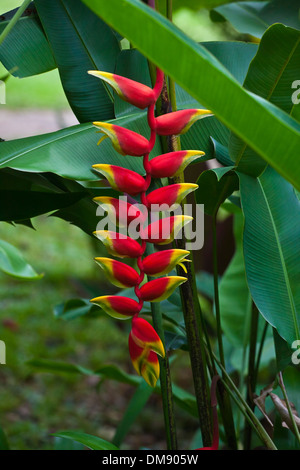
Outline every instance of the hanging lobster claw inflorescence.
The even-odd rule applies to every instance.
[[[183,183],[171,185],[157,189],[147,194],[152,178],[174,177],[184,170],[186,166],[194,160],[204,155],[201,151],[184,151],[172,152],[160,155],[149,161],[149,155],[154,146],[157,135],[185,134],[196,120],[212,115],[209,110],[195,109],[173,112],[155,118],[155,105],[163,88],[164,74],[158,69],[154,89],[121,76],[101,71],[89,71],[90,74],[107,82],[122,99],[141,109],[148,108],[148,124],[151,132],[149,140],[135,132],[107,122],[94,122],[95,127],[104,134],[99,143],[106,137],[110,139],[115,150],[122,155],[129,155],[135,157],[143,157],[144,170],[146,174],[145,178],[133,171],[109,164],[96,164],[92,167],[107,179],[113,189],[134,196],[140,195],[141,201],[144,207],[142,211],[134,204],[110,197],[98,197],[93,200],[106,210],[109,217],[113,215],[117,225],[124,228],[141,217],[146,226],[141,226],[139,232],[141,243],[126,235],[108,230],[98,230],[93,234],[102,241],[111,255],[121,258],[136,258],[139,272],[122,262],[103,257],[95,259],[113,284],[123,288],[134,287],[137,300],[116,295],[103,296],[90,300],[114,318],[132,321],[132,328],[129,337],[129,351],[134,368],[146,381],[150,386],[155,387],[160,371],[158,356],[164,357],[165,353],[163,343],[150,323],[139,316],[145,301],[159,302],[169,297],[177,287],[187,280],[183,276],[165,276],[179,264],[185,270],[184,263],[189,252],[185,250],[171,249],[154,253],[144,257],[147,243],[162,245],[170,243],[185,224],[191,221],[191,217],[178,215],[162,218],[147,225],[149,212],[159,211],[162,204],[169,207],[180,203],[189,193],[198,188],[195,184]],[[143,284],[145,275],[157,278]]]

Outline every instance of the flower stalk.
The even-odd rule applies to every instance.
[[[150,133],[149,140],[136,133],[110,123],[95,122],[94,124],[104,135],[110,139],[115,150],[122,155],[143,158],[145,177],[124,168],[106,164],[94,164],[93,169],[105,176],[115,190],[134,196],[139,195],[143,207],[138,214],[136,206],[127,202],[125,213],[135,214],[139,221],[139,235],[141,242],[123,234],[106,230],[99,230],[94,233],[106,246],[110,254],[122,258],[136,258],[139,272],[127,268],[118,262],[110,264],[106,259],[96,259],[110,280],[116,285],[134,284],[134,290],[137,300],[119,296],[103,296],[91,300],[116,319],[131,319],[132,327],[129,337],[129,352],[134,368],[150,386],[154,387],[160,375],[165,415],[168,419],[168,448],[175,448],[176,441],[174,420],[171,416],[171,384],[168,364],[165,351],[161,313],[153,305],[169,297],[176,288],[188,280],[183,276],[170,276],[154,278],[145,282],[146,272],[154,276],[166,275],[179,263],[183,266],[182,261],[189,253],[185,250],[171,250],[157,263],[157,254],[153,253],[145,257],[147,245],[164,245],[174,241],[178,232],[187,223],[193,219],[184,215],[161,218],[149,224],[149,217],[153,212],[165,210],[158,207],[162,205],[169,207],[176,203],[181,202],[186,195],[198,186],[185,183],[167,186],[148,193],[153,175],[157,176],[157,171],[165,178],[164,169],[169,168],[163,163],[164,155],[157,157],[155,164],[151,165],[149,158],[155,143],[157,135],[164,134],[185,133],[197,119],[210,115],[208,110],[188,110],[157,117],[155,115],[155,105],[161,93],[164,82],[164,73],[157,68],[155,85],[152,89],[122,77],[95,71],[89,73],[108,82],[122,98],[142,108],[148,107],[147,116]],[[195,155],[201,155],[202,151],[190,151],[178,153],[168,154],[167,159],[174,158],[173,173],[177,172],[191,161]],[[154,327],[140,316],[145,301],[151,301]],[[117,204],[114,198],[100,198],[94,200],[112,213]],[[125,226],[123,211],[118,208],[117,219]]]

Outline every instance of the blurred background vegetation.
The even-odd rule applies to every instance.
[[[35,231],[23,225],[12,226],[6,223],[0,223],[0,238],[9,242],[21,250],[25,257],[39,273],[44,273],[44,277],[39,281],[25,282],[0,274],[0,309],[1,339],[5,341],[7,348],[7,366],[1,366],[0,409],[0,423],[7,433],[12,449],[51,449],[55,445],[50,433],[63,429],[75,429],[98,435],[108,440],[112,438],[118,423],[134,391],[132,387],[108,381],[102,384],[98,378],[90,377],[43,374],[36,374],[26,363],[33,358],[40,358],[74,363],[94,370],[103,363],[115,363],[132,373],[132,369],[127,352],[127,334],[123,333],[123,326],[107,317],[77,319],[69,322],[56,318],[53,312],[56,305],[68,299],[78,297],[91,298],[90,285],[97,293],[106,288],[99,269],[94,265],[93,256],[102,254],[89,237],[77,228],[57,218],[44,216],[33,220]],[[58,71],[56,70],[45,74],[20,80],[12,77],[7,81],[7,105],[0,108],[0,122],[10,128],[9,139],[37,133],[34,125],[39,122],[39,133],[50,131],[46,119],[43,127],[44,112],[53,111],[57,119],[57,128],[63,127],[59,117],[62,111],[66,112],[70,121],[74,120],[61,86]],[[164,448],[163,422],[159,397],[154,396],[134,426],[125,446],[137,449],[140,445],[156,448]],[[229,33],[209,21],[208,11],[193,12],[187,9],[177,11],[173,21],[197,41],[204,41],[228,39]],[[179,427],[181,444],[188,446],[197,428],[197,422],[179,410],[175,410],[180,421]],[[177,383],[189,389],[191,383],[189,365],[185,356],[179,352],[177,358],[172,367]],[[20,5],[21,0],[0,0],[0,14]],[[21,123],[19,118],[23,110],[28,111],[33,119],[24,119]],[[0,77],[5,71],[0,65]]]

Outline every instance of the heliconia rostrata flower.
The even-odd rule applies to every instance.
[[[161,93],[164,80],[164,73],[157,68],[156,84],[152,88],[118,75],[99,71],[89,71],[90,74],[107,82],[122,99],[141,109],[149,108],[147,114],[150,131],[149,140],[140,134],[108,122],[94,122],[95,126],[103,135],[98,144],[108,137],[118,154],[143,158],[145,177],[133,171],[111,164],[94,164],[93,169],[103,175],[114,190],[133,196],[140,196],[142,210],[135,202],[104,196],[97,197],[93,200],[108,213],[109,220],[113,220],[119,227],[125,228],[141,219],[138,233],[140,242],[130,236],[110,230],[95,230],[94,235],[103,242],[109,253],[115,257],[136,259],[137,269],[123,262],[104,257],[97,257],[94,261],[101,267],[112,284],[122,288],[134,288],[137,300],[125,296],[107,295],[95,298],[90,301],[101,307],[108,315],[121,320],[131,319],[132,325],[128,341],[129,352],[134,368],[150,386],[154,387],[159,377],[160,369],[158,356],[165,357],[165,351],[162,341],[151,324],[140,316],[145,301],[159,302],[168,298],[180,284],[186,281],[186,277],[176,276],[165,276],[179,264],[186,272],[184,264],[189,253],[187,250],[171,249],[155,252],[145,257],[147,244],[166,245],[174,240],[185,224],[191,221],[192,217],[181,215],[166,216],[149,222],[149,214],[172,211],[172,206],[180,203],[192,191],[197,189],[197,184],[181,183],[158,188],[148,192],[152,178],[171,178],[181,173],[189,163],[204,155],[202,151],[194,150],[171,152],[149,159],[150,154],[153,149],[157,135],[173,135],[185,133],[197,120],[212,114],[209,110],[195,109],[172,112],[159,117],[155,117],[155,105]],[[147,281],[144,275],[148,275],[155,278]]]

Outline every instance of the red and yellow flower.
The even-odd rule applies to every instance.
[[[135,240],[128,236],[126,236],[117,232],[113,232],[108,230],[99,230],[94,232],[94,234],[98,239],[102,241],[106,248],[109,253],[114,256],[122,258],[138,258],[143,255],[144,251],[143,247]]]
[[[141,109],[144,109],[155,103],[156,99],[153,89],[147,86],[140,83],[124,77],[111,73],[99,71],[88,71],[89,74],[99,78],[111,85],[119,97],[137,107]]]
[[[160,368],[157,354],[164,358],[165,352],[163,344],[153,327],[145,320],[135,316],[132,321],[132,329],[129,336],[129,351],[133,365],[137,373],[142,376],[147,383],[152,387],[154,387],[159,377]]]
[[[196,121],[205,117],[212,116],[212,112],[208,110],[202,109],[187,109],[185,110],[177,111],[165,114],[156,118],[156,133],[159,135],[177,135],[186,133],[189,129]]]
[[[94,126],[98,128],[104,135],[97,144],[99,145],[105,138],[109,137],[115,150],[119,153],[123,155],[140,156],[147,154],[150,150],[150,146],[149,142],[146,138],[135,132],[113,124],[105,122],[93,122]]]
[[[133,221],[141,215],[141,212],[138,207],[123,200],[107,196],[101,196],[93,199],[93,201],[103,208],[108,214],[109,219],[118,226],[122,227],[126,227]]]
[[[178,287],[182,284],[188,280],[184,277],[178,276],[171,276],[165,277],[155,279],[150,281],[146,283],[140,288],[140,292],[141,298],[144,301],[156,302],[160,302],[168,298],[174,291]]]
[[[162,207],[161,201],[163,201],[163,205],[169,206],[170,208],[175,204],[180,204],[184,200],[187,195],[198,188],[198,184],[186,183],[180,183],[174,184],[156,189],[147,195],[148,206],[151,210],[153,212],[161,211],[160,207]]]
[[[110,258],[102,257],[98,257],[94,259],[98,265],[103,269],[106,275],[110,282],[118,287],[123,288],[128,288],[133,287],[137,285],[139,280],[139,275],[135,269],[130,266],[116,260]]]
[[[145,180],[142,176],[135,172],[118,166],[107,164],[97,164],[93,165],[93,169],[102,174],[110,183],[111,187],[117,191],[127,193],[133,196],[139,194],[145,190]]]
[[[152,159],[149,163],[151,176],[155,178],[172,178],[178,175],[183,172],[186,167],[195,160],[205,155],[205,153],[200,151],[188,150],[190,151],[182,151],[170,152],[156,157]]]
[[[147,226],[142,232],[141,236],[147,243],[151,243],[161,245],[169,244],[174,240],[180,231],[185,225],[193,220],[191,216],[176,215],[171,217],[163,218],[156,221]]]
[[[127,297],[119,296],[115,296],[110,295],[106,296],[102,296],[92,299],[91,302],[96,305],[100,307],[109,315],[114,318],[122,320],[126,320],[132,317],[140,312],[141,306],[138,302],[133,299]]]
[[[94,201],[107,211],[109,219],[116,222],[120,227],[126,227],[131,223],[136,224],[141,243],[131,237],[109,230],[98,230],[93,234],[102,241],[110,254],[117,257],[136,259],[138,270],[119,261],[104,257],[99,257],[95,259],[113,284],[122,288],[133,287],[137,300],[127,297],[115,295],[108,295],[94,298],[90,301],[99,306],[112,317],[119,319],[131,319],[132,327],[129,337],[129,351],[134,368],[152,388],[156,385],[160,372],[158,355],[165,357],[164,346],[159,336],[151,324],[139,316],[145,301],[159,302],[168,298],[176,288],[186,281],[186,277],[176,276],[159,277],[143,284],[145,274],[154,277],[166,275],[178,265],[185,269],[184,264],[189,253],[185,250],[171,249],[144,257],[147,243],[162,245],[172,242],[184,225],[191,221],[192,217],[180,215],[158,219],[144,228],[143,223],[148,220],[149,210],[161,212],[180,202],[192,191],[197,189],[198,185],[187,183],[179,183],[156,189],[147,194],[152,177],[157,178],[174,177],[184,170],[189,163],[205,154],[199,150],[171,152],[157,157],[149,161],[149,155],[154,146],[157,135],[170,135],[183,134],[199,119],[211,115],[210,111],[201,109],[181,110],[155,118],[155,104],[162,90],[164,77],[163,71],[157,69],[156,83],[153,89],[144,85],[112,73],[91,70],[89,73],[107,82],[122,99],[141,109],[148,108],[148,124],[151,132],[149,140],[137,133],[108,122],[94,122],[95,127],[104,135],[99,142],[108,137],[116,151],[120,154],[143,158],[144,169],[146,174],[145,178],[135,172],[110,164],[94,164],[93,169],[105,176],[114,190],[134,196],[139,195],[145,209],[116,198],[104,196],[94,198]]]
[[[169,250],[165,250],[153,253],[149,255],[143,259],[143,269],[144,273],[152,277],[161,276],[167,274],[171,271],[178,265],[179,265],[186,271],[184,264],[185,258],[191,253],[187,250],[175,249],[171,249]]]

